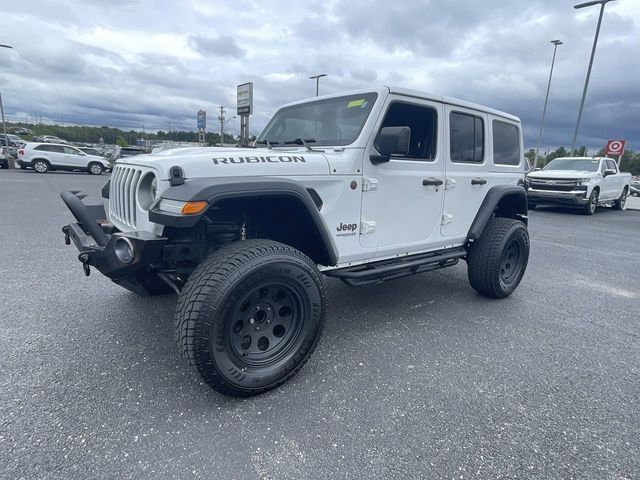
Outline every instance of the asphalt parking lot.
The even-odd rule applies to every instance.
[[[108,176],[60,173],[41,175],[28,171],[0,171],[0,478],[155,478],[293,479],[340,478],[561,478],[630,479],[640,476],[640,259],[640,211],[618,211],[602,208],[592,217],[544,207],[530,212],[531,259],[522,285],[510,298],[498,302],[478,296],[466,282],[466,264],[359,290],[329,279],[330,306],[326,330],[317,351],[298,376],[274,392],[244,400],[223,397],[206,387],[178,356],[173,335],[174,296],[139,298],[96,273],[85,279],[74,247],[64,245],[60,227],[72,219],[57,194],[62,189],[79,189],[96,194]]]

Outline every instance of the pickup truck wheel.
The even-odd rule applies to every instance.
[[[588,202],[585,206],[583,212],[586,215],[593,215],[595,212],[597,207],[599,195],[599,191],[598,190],[594,188],[589,198]]]
[[[35,160],[32,164],[33,170],[37,173],[46,173],[49,171],[50,167],[48,162],[44,160]]]
[[[318,343],[325,321],[326,294],[322,278],[314,263],[302,253],[288,246],[269,240],[247,240],[230,244],[213,253],[194,270],[180,296],[175,314],[175,329],[181,355],[195,368],[209,386],[221,393],[234,396],[253,396],[277,387],[293,376],[306,362]]]
[[[530,244],[527,229],[523,222],[510,218],[494,217],[489,221],[482,234],[471,246],[467,255],[468,271],[468,276],[471,286],[479,293],[492,298],[503,298],[509,296],[519,284],[524,274],[528,261]]]
[[[88,165],[88,173],[92,175],[99,175],[103,173],[104,168],[101,164],[96,162],[93,162]]]
[[[614,202],[613,208],[616,210],[625,210],[626,206],[626,202],[628,194],[628,189],[625,187],[620,197],[616,200]]]

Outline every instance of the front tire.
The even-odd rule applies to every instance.
[[[103,173],[104,169],[104,168],[101,164],[96,162],[93,162],[88,165],[88,173],[92,175],[99,175]]]
[[[32,164],[32,166],[33,170],[37,173],[47,173],[50,169],[49,163],[47,161],[43,160],[35,160]]]
[[[321,335],[325,320],[326,293],[322,278],[314,263],[305,255],[291,247],[270,240],[247,240],[230,244],[213,253],[194,270],[180,296],[175,315],[175,329],[181,355],[187,359],[209,386],[221,393],[234,396],[249,396],[256,395],[277,387],[293,376],[306,362],[315,349]]]
[[[528,261],[530,245],[528,231],[523,222],[511,218],[493,217],[484,229],[480,238],[471,245],[467,257],[469,281],[474,290],[483,295],[494,298],[504,298],[510,295],[518,286],[525,272]]]
[[[614,201],[613,209],[617,210],[625,210],[626,206],[626,202],[628,194],[628,189],[625,187],[620,197]]]
[[[583,213],[586,215],[592,215],[596,212],[599,196],[599,191],[598,189],[594,189],[591,194],[589,198],[588,202],[584,207]]]

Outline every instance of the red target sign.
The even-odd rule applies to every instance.
[[[618,156],[622,155],[624,152],[625,140],[609,140],[605,149],[605,155]]]

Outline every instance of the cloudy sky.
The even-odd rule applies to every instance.
[[[551,39],[561,39],[552,86],[543,143],[548,148],[571,143],[599,7],[575,11],[570,0],[399,0],[328,0],[324,2],[252,0],[215,1],[201,0],[166,1],[162,0],[24,0],[4,2],[0,14],[0,43],[11,44],[15,50],[0,49],[0,88],[10,121],[38,114],[49,121],[154,130],[195,129],[195,111],[206,109],[212,122],[218,105],[228,106],[228,119],[234,115],[236,84],[254,81],[254,113],[250,130],[258,134],[278,105],[314,95],[316,86],[307,76],[325,72],[329,76],[321,80],[321,94],[391,84],[463,98],[516,114],[523,120],[526,146],[534,146],[540,120],[552,53]],[[578,143],[599,149],[608,138],[626,138],[633,149],[640,150],[640,0],[618,0],[607,5]],[[228,123],[230,131],[239,131],[237,119]]]

